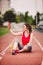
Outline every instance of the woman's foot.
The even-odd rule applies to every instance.
[[[19,53],[19,50],[15,50],[16,53]]]
[[[13,48],[12,53],[12,55],[16,55],[16,53],[19,53],[19,50],[14,50]]]
[[[12,51],[12,55],[16,55],[16,53],[14,49]]]

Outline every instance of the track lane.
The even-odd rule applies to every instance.
[[[43,33],[40,32],[36,30],[33,30],[33,33],[37,40],[41,43],[41,44],[43,48]]]

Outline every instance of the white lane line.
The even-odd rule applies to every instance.
[[[5,53],[4,51],[0,57],[0,61],[2,59],[5,54]]]
[[[4,52],[3,51],[2,56],[4,56],[6,52]]]
[[[42,65],[43,65],[43,58],[41,64]]]
[[[3,57],[0,57],[0,61],[2,58]]]
[[[43,52],[43,48],[41,44],[36,38],[34,35],[33,38],[37,43]]]
[[[14,38],[13,40],[9,46],[6,46],[8,47],[4,49],[0,54],[1,55],[5,55],[5,53],[15,40]]]

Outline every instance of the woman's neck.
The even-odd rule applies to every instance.
[[[25,31],[24,35],[27,37],[29,36],[29,33]]]

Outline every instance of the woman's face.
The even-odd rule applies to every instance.
[[[23,31],[27,31],[25,32],[29,33],[29,31],[24,24],[23,29]]]
[[[26,27],[27,26],[23,25],[23,31],[26,31]]]

